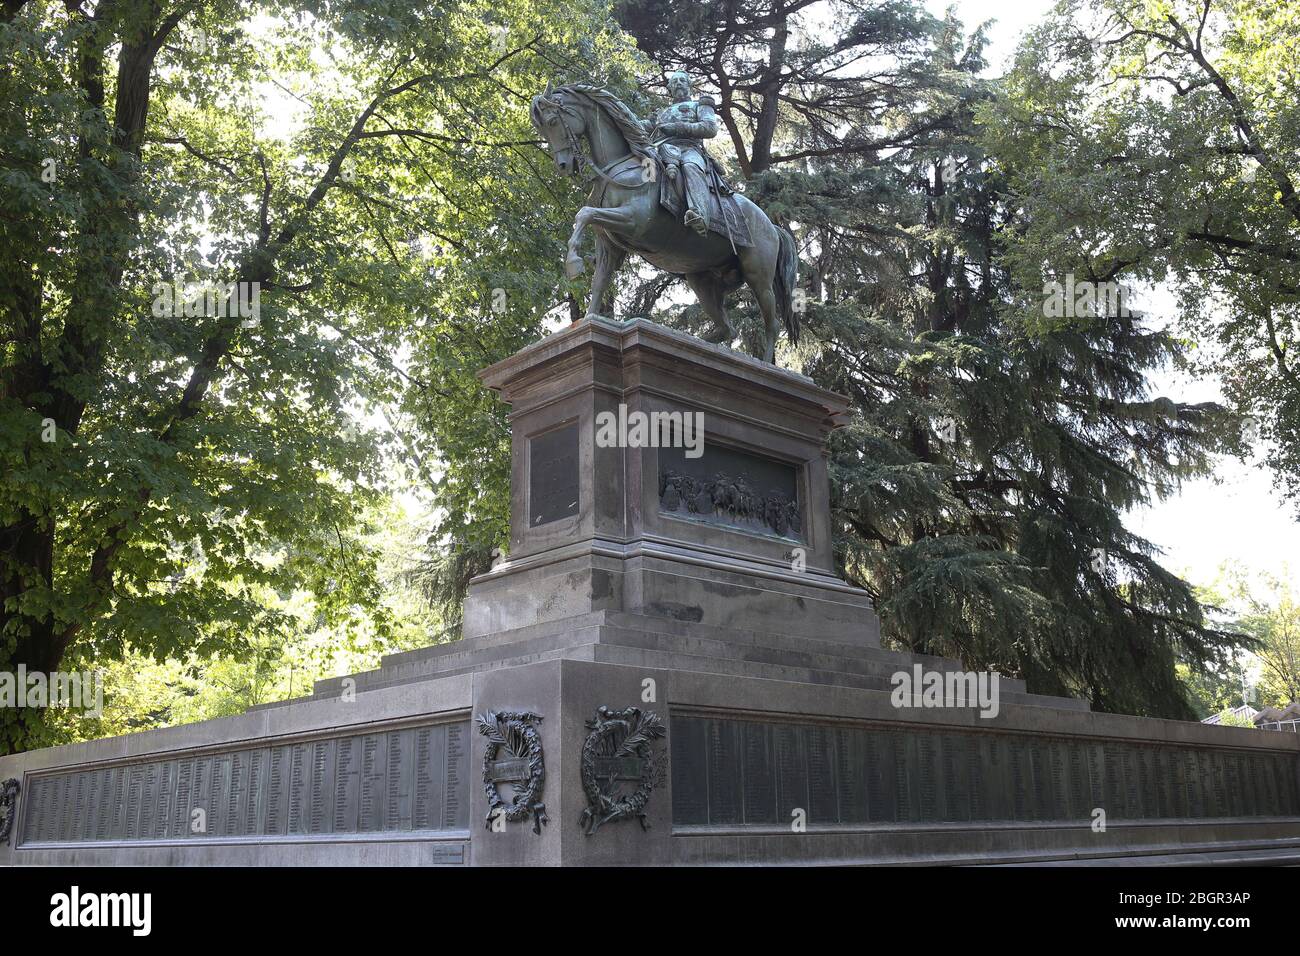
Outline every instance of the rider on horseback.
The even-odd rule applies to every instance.
[[[702,236],[707,234],[710,203],[710,158],[705,149],[703,140],[718,135],[718,123],[712,98],[706,95],[691,99],[691,81],[685,72],[678,71],[671,74],[668,80],[668,88],[673,104],[658,112],[648,124],[649,133],[670,176],[680,169],[685,182],[685,211],[682,223]]]

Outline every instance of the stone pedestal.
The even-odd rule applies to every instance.
[[[464,636],[476,637],[607,610],[665,619],[878,646],[878,623],[866,594],[834,576],[825,440],[848,414],[846,400],[803,377],[643,320],[621,323],[587,319],[482,372],[480,377],[510,403],[513,453],[510,560],[472,583],[465,610]],[[598,423],[602,414],[614,421],[667,424],[640,437],[647,442],[683,437],[671,428],[687,415],[704,426],[696,448],[662,448],[623,444],[601,447]]]
[[[463,640],[390,656],[374,671],[319,682],[312,697],[254,709],[244,716],[0,758],[0,782],[11,777],[20,790],[0,862],[144,864],[609,865],[816,863],[1300,862],[1300,735],[1090,713],[1084,701],[1031,695],[1017,679],[1000,679],[995,712],[950,700],[937,707],[893,694],[898,674],[962,675],[961,662],[884,650],[869,598],[833,573],[826,439],[848,414],[845,400],[802,377],[649,323],[584,320],[484,371],[483,380],[511,405],[514,467],[509,558],[470,586]],[[703,453],[599,438],[601,422],[642,413],[703,415]],[[204,810],[205,830],[193,830],[194,810]]]

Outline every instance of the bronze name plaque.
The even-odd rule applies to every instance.
[[[580,508],[578,423],[572,423],[529,438],[529,526],[534,527],[575,515]]]

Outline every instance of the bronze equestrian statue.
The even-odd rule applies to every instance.
[[[674,74],[669,84],[675,102],[645,124],[608,90],[583,83],[563,86],[533,97],[530,119],[546,141],[558,170],[567,177],[577,174],[584,163],[592,168],[595,180],[587,203],[576,215],[565,261],[567,275],[577,277],[585,267],[577,245],[588,224],[595,231],[597,255],[587,315],[600,314],[614,275],[631,252],[657,268],[684,278],[713,324],[702,337],[711,342],[730,342],[736,334],[724,308],[724,296],[745,283],[752,289],[765,322],[766,342],[762,359],[773,364],[779,321],[783,322],[791,342],[798,342],[799,321],[794,302],[798,258],[794,239],[786,229],[774,225],[754,203],[729,188],[702,143],[717,133],[717,120],[708,97],[692,100],[686,74]]]

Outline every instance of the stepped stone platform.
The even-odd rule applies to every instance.
[[[963,701],[932,707],[896,699],[896,674],[964,675],[962,662],[883,649],[869,595],[835,577],[825,448],[830,432],[848,419],[847,401],[798,375],[644,321],[584,320],[484,371],[483,379],[511,405],[513,460],[510,556],[470,585],[462,640],[387,656],[375,670],[318,682],[310,697],[257,707],[242,716],[0,758],[0,776],[19,785],[0,862],[12,864],[736,865],[781,864],[1177,865],[1300,862],[1300,735],[1093,713],[1083,701],[1031,694],[1020,680],[999,678],[995,712]],[[702,413],[705,443],[698,459],[675,448],[597,442],[599,415]]]

